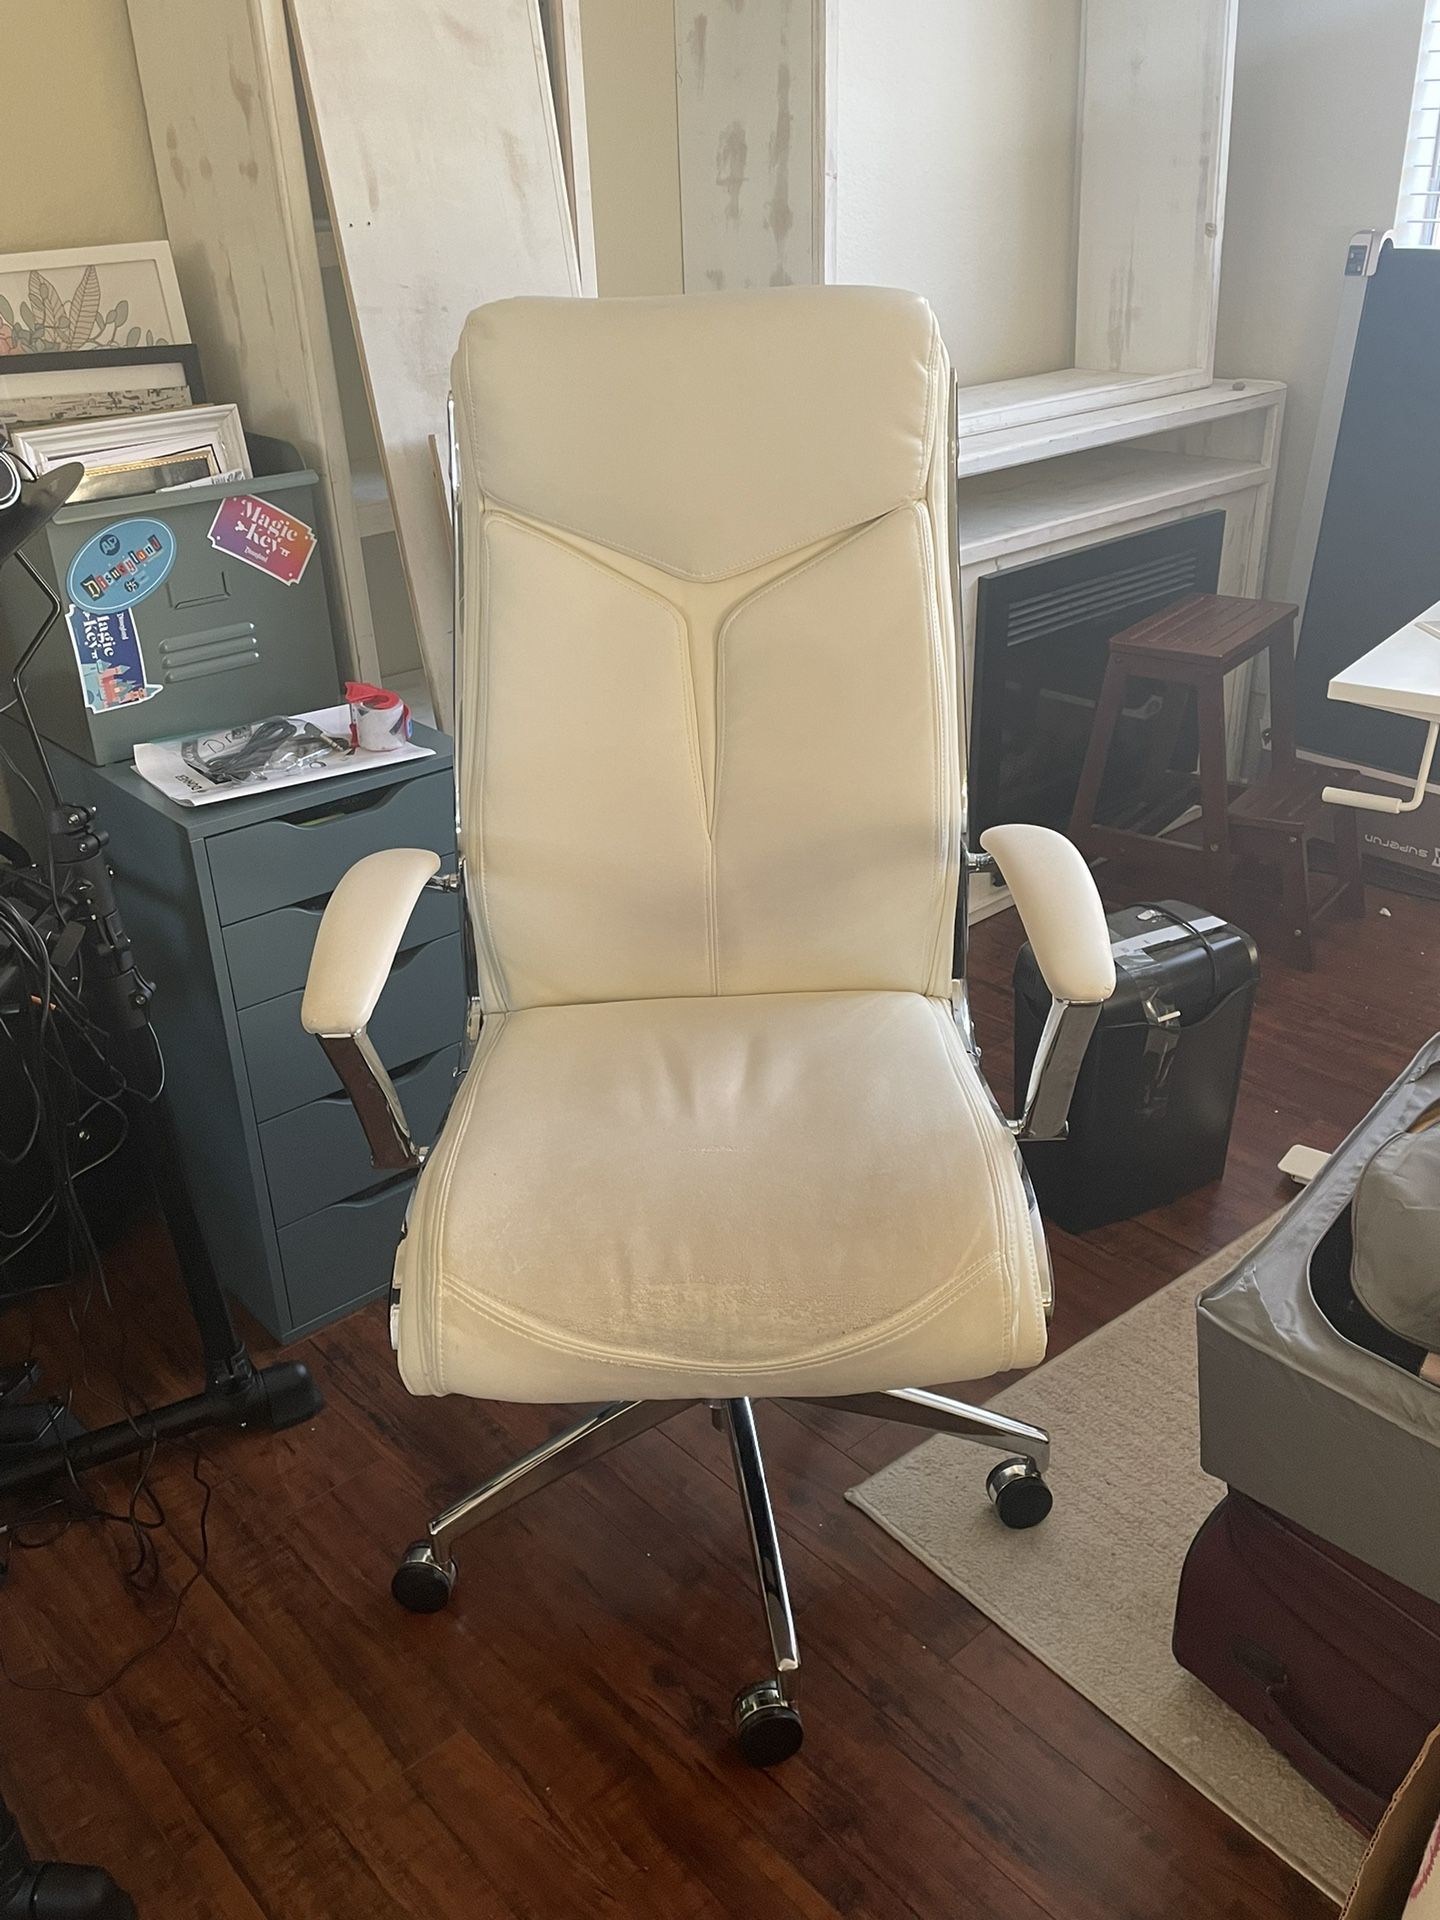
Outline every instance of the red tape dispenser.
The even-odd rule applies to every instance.
[[[350,732],[352,745],[359,749],[374,752],[391,751],[409,740],[412,732],[412,719],[409,707],[397,693],[380,687],[353,681],[346,684],[345,693],[350,709]]]

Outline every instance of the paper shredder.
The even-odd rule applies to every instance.
[[[1023,1153],[1044,1216],[1068,1231],[1081,1231],[1142,1213],[1222,1176],[1239,1087],[1258,971],[1257,947],[1247,934],[1204,909],[1173,900],[1130,906],[1108,916],[1117,976],[1116,993],[1103,1008],[1080,1072],[1064,1141],[1025,1143]],[[1029,946],[1024,946],[1014,965],[1016,1099],[1019,1111],[1051,998]]]

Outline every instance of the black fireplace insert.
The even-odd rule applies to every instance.
[[[1215,510],[981,578],[978,588],[969,761],[972,844],[987,827],[1004,822],[1026,822],[1067,829],[1112,636],[1187,594],[1216,591],[1226,514]],[[1132,823],[1151,811],[1173,818],[1179,794],[1195,765],[1194,717],[1186,713],[1177,729],[1162,709],[1157,683],[1134,679],[1109,758],[1096,817],[1113,824]]]

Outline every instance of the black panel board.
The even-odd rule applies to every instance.
[[[1414,776],[1426,734],[1423,723],[1326,699],[1329,679],[1440,598],[1440,250],[1387,248],[1366,291],[1298,647],[1298,738],[1301,746],[1342,761]]]

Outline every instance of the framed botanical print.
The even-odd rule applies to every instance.
[[[190,334],[167,242],[139,242],[0,256],[0,365],[12,356],[189,343]]]

